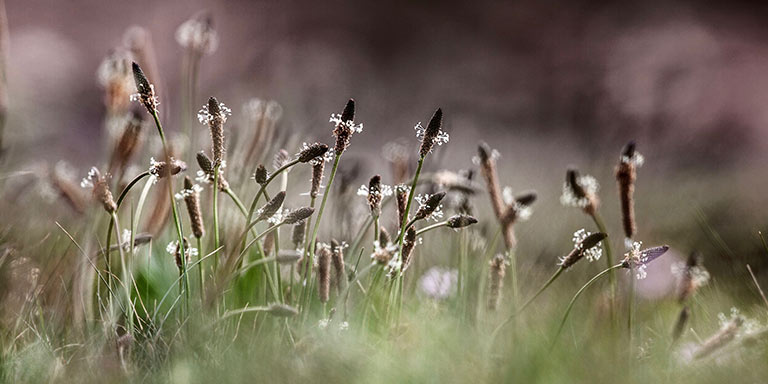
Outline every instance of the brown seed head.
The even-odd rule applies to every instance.
[[[381,190],[381,175],[375,175],[369,180],[367,200],[369,207],[373,216],[376,217],[380,216],[381,212],[382,191]]]
[[[185,162],[177,159],[171,158],[171,166],[169,167],[165,161],[155,162],[150,168],[149,172],[154,176],[160,178],[168,177],[169,171],[171,175],[175,175],[186,170],[187,166]]]
[[[407,207],[407,202],[409,190],[408,186],[402,185],[398,185],[395,191],[397,206],[397,210],[399,221],[397,222],[402,224],[404,219],[406,207]]]
[[[218,101],[215,97],[210,97],[208,101],[208,112],[211,116],[208,121],[211,134],[213,158],[214,166],[220,166],[224,159],[224,153],[225,149],[224,140],[224,133],[223,126],[225,119],[223,112]]]
[[[461,228],[477,223],[477,219],[471,216],[467,215],[454,215],[447,220],[447,226],[450,228]]]
[[[626,238],[631,239],[636,232],[636,225],[634,207],[634,201],[633,197],[634,193],[637,170],[636,164],[632,161],[624,161],[632,158],[635,154],[635,143],[632,141],[627,144],[622,152],[622,157],[616,169],[616,178],[618,182],[622,216],[622,223]]]
[[[254,174],[254,179],[258,184],[263,186],[266,182],[268,178],[268,172],[266,168],[263,164],[259,164]]]
[[[306,163],[312,160],[322,156],[330,149],[326,144],[315,143],[310,145],[304,149],[299,153],[298,160],[302,163]]]
[[[332,252],[328,245],[319,247],[317,257],[318,255],[318,292],[320,301],[324,303],[328,302],[330,289],[330,275]]]
[[[402,271],[406,271],[409,266],[412,258],[413,251],[415,247],[417,239],[416,234],[416,229],[412,226],[407,229],[403,242],[402,251]]]
[[[89,177],[93,185],[92,195],[97,201],[101,202],[104,208],[108,213],[112,213],[116,211],[117,207],[107,182],[107,178],[105,177],[94,166],[89,173]]]
[[[349,145],[350,139],[353,132],[352,129],[355,113],[355,103],[354,99],[349,99],[341,115],[339,124],[337,123],[333,133],[336,138],[335,148],[334,149],[337,156],[341,155]]]
[[[419,153],[421,158],[425,158],[428,153],[431,152],[432,148],[434,147],[435,141],[439,133],[442,126],[442,116],[443,114],[441,108],[438,108],[434,113],[428,124],[423,136],[421,144]]]
[[[133,62],[132,67],[135,82],[138,93],[138,99],[151,115],[157,112],[157,105],[159,104],[153,87],[148,80],[141,68],[137,63]]]
[[[333,239],[332,244],[332,264],[334,272],[334,279],[335,285],[339,294],[346,288],[347,278],[345,271],[344,257],[343,252],[343,246]]]
[[[419,209],[416,213],[414,217],[415,220],[419,220],[424,219],[428,217],[438,209],[442,200],[446,194],[445,192],[439,192],[429,196],[426,201]]]
[[[314,212],[314,208],[310,207],[302,207],[292,211],[286,215],[283,221],[285,224],[292,225],[297,223],[302,222],[311,216]]]
[[[213,164],[210,158],[202,151],[201,151],[196,154],[196,159],[201,170],[212,180],[214,175],[213,170]],[[230,187],[228,183],[220,171],[219,178],[219,189],[222,191],[226,190]]]
[[[185,264],[182,263],[181,252],[178,242],[176,242],[176,247],[173,255],[176,264],[179,270],[183,270],[185,265],[189,265],[191,262],[191,254],[189,251],[189,244],[188,239],[184,236],[183,241],[185,257]]]
[[[271,217],[279,210],[283,203],[286,194],[285,191],[281,191],[277,194],[259,210],[259,214],[254,221],[258,222],[269,219]]]
[[[312,164],[312,173],[311,182],[310,197],[315,198],[318,196],[324,172],[325,161],[320,161]]]
[[[504,256],[500,254],[498,254],[492,258],[490,262],[488,300],[487,307],[489,311],[494,311],[498,308],[501,298],[501,294],[503,286],[503,279],[505,275],[506,265],[506,260]]]
[[[185,192],[184,198],[190,218],[191,225],[194,236],[199,239],[204,236],[205,232],[202,216],[200,208],[199,193],[194,189],[194,185],[189,177],[185,175],[184,184]]]
[[[584,257],[586,251],[596,246],[608,236],[607,234],[598,232],[599,233],[593,233],[589,235],[583,240],[575,246],[573,250],[566,256],[562,260],[560,265],[563,270],[569,268]]]

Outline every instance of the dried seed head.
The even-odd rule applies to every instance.
[[[349,145],[350,139],[353,133],[362,131],[362,124],[356,125],[354,124],[355,110],[355,103],[354,99],[349,99],[341,115],[332,114],[330,120],[335,126],[333,134],[336,138],[335,146],[334,149],[337,156],[341,155]]]
[[[429,196],[420,207],[416,213],[414,217],[415,220],[419,220],[424,219],[431,216],[435,212],[439,209],[440,203],[447,193],[443,192],[439,192]]]
[[[185,257],[184,263],[182,262],[181,253],[178,240],[169,244],[169,248],[173,245],[173,250],[172,252],[174,259],[176,265],[179,270],[183,270],[185,265],[189,265],[191,262],[191,255],[196,254],[196,250],[193,250],[193,248],[190,248],[188,239],[185,236],[183,239],[183,245]]]
[[[403,242],[402,251],[402,271],[406,271],[409,266],[412,258],[413,251],[417,242],[417,237],[415,228],[412,226],[407,229]]]
[[[298,158],[299,162],[306,163],[312,160],[323,156],[330,148],[325,144],[317,143],[308,146],[299,153]]]
[[[185,162],[172,158],[170,160],[171,166],[169,167],[165,161],[156,161],[153,159],[151,159],[151,165],[149,169],[149,173],[154,176],[158,178],[162,178],[166,177],[170,173],[171,175],[175,175],[186,170],[187,166]]]
[[[275,245],[275,239],[274,235],[275,233],[276,232],[272,231],[265,236],[263,247],[264,255],[267,256],[271,254],[274,249]]]
[[[214,166],[220,166],[225,158],[223,158],[225,149],[224,142],[224,136],[223,125],[226,120],[226,115],[229,111],[224,105],[219,103],[215,97],[210,97],[207,104],[209,118],[207,119],[211,134],[213,158]]]
[[[254,174],[254,179],[258,184],[263,186],[266,182],[268,178],[268,172],[266,168],[263,164],[259,164]]]
[[[421,124],[417,125],[417,135],[421,137],[421,144],[419,152],[421,159],[425,158],[427,154],[431,152],[435,144],[442,145],[443,143],[448,141],[448,135],[441,131],[443,113],[439,107],[434,113],[427,126],[421,135],[419,133],[420,130],[418,128]]]
[[[409,187],[402,185],[398,185],[395,192],[397,207],[398,219],[399,217],[398,223],[402,223],[404,219],[406,213],[405,211],[407,206],[407,202],[409,190]]]
[[[369,207],[373,216],[377,217],[381,215],[382,188],[380,175],[374,175],[369,181],[367,199]]]
[[[269,305],[266,312],[273,316],[280,317],[292,317],[298,315],[299,311],[295,308],[286,304],[274,303]]]
[[[316,162],[312,164],[312,173],[311,182],[310,197],[315,198],[318,196],[321,184],[323,178],[325,162],[321,161],[320,162]]]
[[[334,279],[335,285],[339,294],[346,288],[347,278],[345,271],[344,257],[343,252],[344,245],[339,244],[336,240],[332,240],[332,264],[334,272]]]
[[[567,255],[560,260],[560,267],[563,269],[567,269],[586,256],[591,261],[599,259],[602,253],[601,249],[595,247],[602,241],[607,238],[607,234],[598,232],[599,233],[588,233],[583,229],[574,233],[575,244],[573,250]]]
[[[98,169],[92,166],[86,178],[81,182],[81,186],[86,187],[92,187],[92,194],[93,198],[100,202],[108,213],[112,213],[116,211],[117,207],[112,194],[109,188],[106,177],[102,175]]]
[[[286,194],[285,191],[281,191],[277,194],[258,211],[259,215],[258,214],[257,218],[253,221],[258,222],[268,219],[277,213],[282,205]]]
[[[281,249],[276,257],[276,261],[281,264],[291,264],[295,263],[301,259],[302,255],[301,251],[297,250],[283,250]]]
[[[297,223],[302,222],[311,216],[314,212],[314,208],[310,207],[302,207],[292,211],[286,215],[283,221],[285,224],[292,225]]]
[[[298,248],[304,241],[305,232],[306,224],[306,220],[301,220],[294,225],[292,231],[292,243]]]
[[[202,216],[200,208],[199,194],[191,180],[187,175],[184,180],[184,187],[185,191],[190,191],[190,193],[185,194],[184,198],[190,218],[191,225],[194,236],[199,239],[204,236],[205,232]]]
[[[683,303],[695,293],[699,288],[707,283],[710,277],[709,273],[700,263],[700,254],[697,252],[692,252],[685,263],[672,265],[672,273],[678,277],[677,295],[678,302]]]
[[[672,333],[672,340],[674,341],[678,340],[683,333],[685,329],[687,323],[690,316],[690,310],[688,306],[684,306],[680,312]]]
[[[213,164],[210,158],[202,150],[196,154],[196,159],[198,164],[201,169],[202,173],[198,172],[197,174],[203,176],[197,179],[201,181],[207,183],[211,183],[213,179],[214,175],[213,170]],[[220,170],[219,179],[219,189],[223,191],[229,188],[229,184],[221,173]]]
[[[123,132],[121,136],[115,145],[110,163],[109,169],[113,171],[116,169],[124,169],[141,146],[141,133],[143,125],[143,120],[140,114],[132,112],[127,120]]]
[[[694,351],[693,356],[696,359],[700,359],[709,356],[735,339],[745,320],[742,315],[735,315],[721,327],[719,331],[702,343],[698,349]]]
[[[649,263],[664,254],[670,248],[666,245],[662,246],[653,247],[641,250],[642,242],[634,242],[630,251],[626,253],[624,259],[622,260],[621,267],[633,270],[636,270],[636,277],[639,279],[644,279],[647,275],[646,270]]]
[[[153,85],[149,82],[141,68],[137,63],[133,62],[132,67],[135,82],[138,93],[134,96],[130,97],[134,100],[138,100],[147,110],[151,114],[157,113],[157,107],[159,103]]]
[[[447,220],[447,226],[450,228],[461,228],[477,223],[477,219],[471,216],[467,215],[454,215]]]
[[[567,206],[571,206],[581,208],[589,215],[594,215],[599,205],[599,200],[596,194],[599,186],[595,178],[588,175],[580,176],[577,170],[573,169],[568,169],[566,176],[566,181],[563,187],[563,192],[560,198],[561,204]]]
[[[319,246],[317,257],[318,256],[318,291],[320,301],[324,303],[328,302],[330,289],[330,273],[332,253],[329,245]]]
[[[488,311],[494,311],[498,308],[501,298],[501,294],[503,287],[503,279],[505,275],[506,267],[506,260],[504,256],[500,254],[497,254],[490,260],[488,301],[487,305]]]
[[[205,54],[210,54],[214,52],[218,45],[218,36],[213,27],[213,19],[211,13],[207,11],[201,11],[188,20],[181,24],[176,31],[175,36],[177,42],[183,47],[191,51],[198,56]]]
[[[537,196],[536,192],[532,191],[520,195],[515,198],[516,202],[521,205],[528,206],[532,205],[536,200]]]
[[[378,238],[379,243],[381,246],[385,246],[389,243],[391,242],[391,238],[388,232],[384,226],[380,227],[379,240]]]
[[[633,197],[634,193],[636,177],[636,163],[632,160],[636,154],[634,141],[630,141],[625,147],[620,158],[620,162],[616,169],[616,177],[618,184],[622,215],[622,223],[626,238],[631,239],[636,232],[636,226]]]

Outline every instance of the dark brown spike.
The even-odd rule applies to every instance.
[[[306,163],[312,160],[322,156],[330,149],[326,144],[314,143],[306,148],[300,152],[298,157],[298,161],[302,163]]]
[[[297,223],[302,222],[311,216],[314,212],[314,208],[310,207],[302,207],[292,211],[288,214],[286,216],[283,221],[285,224],[292,225]]]
[[[442,126],[442,120],[443,114],[441,108],[438,108],[434,113],[428,124],[423,136],[419,152],[422,159],[426,157],[426,156],[432,149],[434,147],[435,141],[439,133]]]
[[[455,215],[447,220],[447,226],[450,228],[462,228],[467,226],[472,225],[478,222],[476,218],[468,215]]]
[[[277,194],[259,210],[259,214],[254,221],[258,222],[269,219],[271,217],[279,210],[283,203],[286,194],[285,191],[281,191]]]
[[[429,216],[439,207],[440,203],[447,193],[443,192],[439,192],[429,196],[426,202],[419,209],[416,213],[414,217],[415,220],[419,220],[427,218]]]
[[[341,120],[342,122],[353,121],[355,117],[355,100],[351,98],[350,98],[346,104],[343,111],[341,116]]]

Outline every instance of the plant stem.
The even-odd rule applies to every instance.
[[[423,166],[424,157],[420,157],[411,185],[402,222],[398,239],[398,257],[401,264],[399,273],[398,274],[396,282],[396,288],[395,297],[397,301],[398,312],[397,317],[399,322],[399,313],[402,306],[402,285],[404,276],[403,271],[404,266],[402,265],[403,259],[402,254],[404,237],[408,226],[409,214],[415,192],[416,185]]]
[[[610,238],[602,242],[605,253],[606,267],[609,271],[610,293],[610,298],[611,316],[614,322],[616,321],[616,297],[617,283],[615,274],[611,268],[613,261],[612,251]],[[598,231],[604,233],[608,233],[605,225],[599,213],[595,212],[591,217],[598,228]]]
[[[439,222],[417,230],[416,234],[417,236],[422,235],[422,234],[431,230],[446,226],[448,225],[448,221],[442,221],[444,222]]]
[[[172,177],[169,171],[168,178],[168,189],[173,218],[178,238],[179,246],[179,251],[181,255],[183,273],[182,280],[184,281],[185,295],[185,300],[188,304],[189,298],[189,288],[186,264],[183,230],[174,197]],[[167,144],[163,129],[156,109],[152,113],[155,124],[157,128],[165,152],[166,164],[170,164],[170,150]]]
[[[126,303],[125,308],[126,314],[126,319],[128,323],[127,330],[128,334],[133,334],[133,316],[131,298],[131,273],[127,268],[125,256],[120,237],[120,229],[118,217],[116,212],[112,212],[112,219],[114,223],[114,228],[117,240],[122,272],[122,281]],[[128,245],[131,247],[133,246],[132,242]]]
[[[202,263],[200,263],[203,254],[202,241],[201,237],[197,237],[198,257],[198,270],[199,288],[200,292],[201,306],[204,302],[204,293],[205,295],[204,286],[204,277]]]
[[[569,314],[570,313],[577,298],[590,286],[601,277],[606,274],[610,274],[616,269],[622,267],[622,264],[617,264],[606,269],[602,271],[596,275],[580,288],[573,297],[569,303],[564,314],[552,343],[552,347],[557,342],[558,338],[561,333]]]
[[[214,249],[219,249],[220,245],[219,218],[218,211],[218,198],[219,186],[218,188],[220,173],[220,164],[214,164],[214,170],[212,198],[213,200],[213,216],[214,238]],[[213,271],[215,276],[219,263],[219,251],[214,256],[214,262]]]
[[[501,329],[512,321],[515,317],[523,312],[526,307],[530,304],[554,282],[565,269],[563,268],[558,268],[558,269],[529,300],[525,303],[511,315],[502,323],[493,330],[491,340],[495,339],[498,333]]]

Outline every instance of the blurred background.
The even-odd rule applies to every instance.
[[[540,192],[535,216],[519,228],[520,238],[557,237],[557,243],[521,241],[521,252],[551,260],[576,226],[588,224],[580,211],[559,206],[558,198],[567,166],[573,165],[601,180],[604,215],[619,234],[618,203],[613,172],[622,144],[634,138],[647,163],[639,172],[637,195],[639,236],[651,243],[669,243],[682,257],[695,248],[704,251],[705,264],[728,275],[746,276],[746,261],[761,275],[768,273],[768,260],[756,232],[765,225],[768,107],[768,7],[736,2],[695,2],[493,1],[281,2],[241,1],[148,1],[110,2],[99,0],[45,1],[8,1],[9,39],[8,62],[9,120],[4,143],[21,170],[27,165],[22,159],[54,163],[67,159],[81,174],[108,155],[104,88],[96,73],[111,50],[125,45],[130,27],[142,26],[154,51],[151,76],[158,92],[167,130],[181,131],[184,50],[176,39],[177,28],[200,10],[209,10],[218,36],[217,50],[200,58],[196,107],[213,94],[233,109],[229,130],[242,125],[243,103],[254,97],[278,102],[284,110],[277,130],[302,134],[303,140],[332,141],[328,115],[341,110],[347,98],[355,97],[364,132],[355,136],[348,159],[362,163],[358,182],[388,170],[381,153],[382,144],[404,138],[414,149],[413,124],[427,121],[436,107],[443,107],[451,142],[439,150],[440,162],[430,168],[469,168],[479,140],[487,141],[501,153],[502,182],[519,191],[532,188]],[[481,194],[475,204],[487,211],[487,199]],[[237,169],[239,160],[230,158],[230,169]]]

